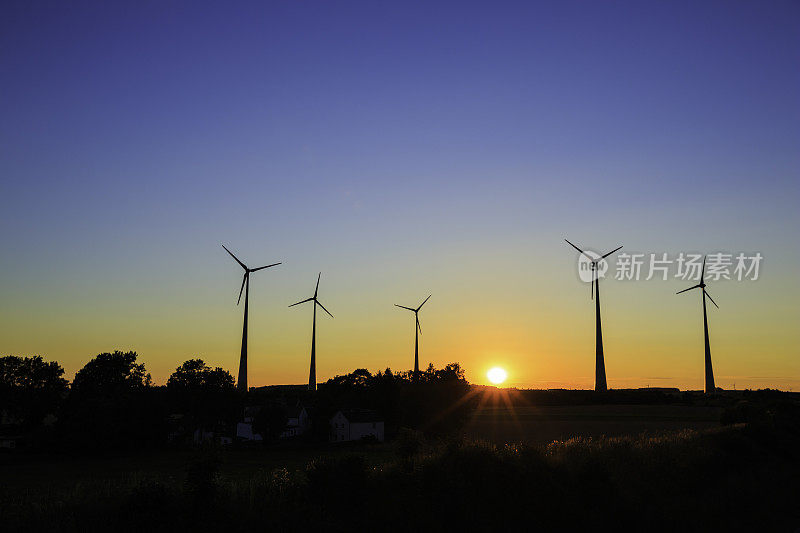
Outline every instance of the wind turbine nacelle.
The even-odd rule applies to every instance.
[[[609,268],[608,262],[598,254],[591,251],[587,250],[578,256],[578,270],[581,281],[586,282],[591,282],[599,278],[604,278]],[[588,255],[594,259],[589,259]]]

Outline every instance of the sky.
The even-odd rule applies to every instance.
[[[413,366],[414,316],[392,304],[414,307],[433,294],[421,312],[420,365],[461,362],[470,381],[484,384],[489,367],[504,367],[511,387],[593,387],[595,306],[578,273],[578,254],[563,238],[589,250],[634,253],[761,253],[759,279],[709,281],[708,290],[721,309],[709,308],[712,358],[718,387],[800,389],[798,243],[800,179],[800,6],[795,2],[352,2],[292,1],[212,3],[165,1],[151,2],[3,2],[0,17],[0,355],[38,355],[60,362],[69,378],[97,353],[135,349],[158,384],[185,360],[198,357],[237,374],[243,309],[235,304],[243,272],[221,247],[223,243],[251,267],[282,261],[282,265],[252,274],[250,293],[249,385],[307,382],[312,318],[310,306],[286,307],[312,295],[318,272],[322,272],[319,298],[335,317],[317,317],[317,375],[319,382],[357,368],[407,370]],[[702,306],[697,293],[674,295],[694,282],[679,279],[617,280],[611,274],[600,283],[608,386],[703,388]]]

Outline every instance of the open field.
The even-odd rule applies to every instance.
[[[546,444],[558,440],[565,440],[575,437],[612,437],[632,434],[651,433],[689,429],[701,430],[719,426],[722,408],[714,406],[659,405],[579,405],[575,406],[537,406],[483,407],[476,410],[465,426],[464,435],[470,438],[486,440],[498,444],[520,442],[530,445]]]
[[[700,432],[684,431],[649,437],[571,441],[533,448],[454,442],[426,443],[418,453],[403,454],[402,439],[393,445],[331,449],[299,471],[289,467],[292,460],[299,464],[316,453],[306,450],[307,457],[255,449],[223,452],[223,465],[206,469],[197,454],[168,453],[64,462],[37,462],[2,469],[4,485],[0,487],[0,521],[8,531],[206,531],[299,530],[322,529],[337,531],[375,528],[408,531],[433,530],[585,530],[605,521],[619,530],[685,531],[692,530],[793,530],[800,521],[793,482],[798,474],[796,432],[789,427],[749,429],[742,424]],[[39,485],[23,487],[19,477],[34,476]],[[270,471],[276,460],[289,468]],[[414,508],[414,513],[398,513],[397,508]],[[353,501],[359,502],[360,513],[352,513]],[[497,516],[503,516],[504,526],[498,526]]]
[[[8,531],[250,531],[254,529],[347,531],[387,526],[386,517],[392,516],[391,530],[498,530],[497,516],[503,516],[507,529],[584,530],[612,522],[618,530],[794,530],[800,521],[794,480],[800,475],[798,403],[787,395],[770,393],[760,400],[742,403],[733,413],[713,404],[530,405],[526,396],[504,405],[488,396],[469,417],[463,433],[482,442],[448,438],[403,430],[392,443],[342,446],[263,447],[125,452],[90,455],[0,453],[0,521]],[[578,439],[542,445],[558,438],[624,435],[630,436],[597,440]],[[530,445],[501,446],[508,441],[524,442]],[[360,513],[353,514],[353,502],[359,502]],[[398,513],[396,509],[414,509],[414,513]]]
[[[187,466],[208,455],[202,451],[186,450],[156,450],[136,452],[120,452],[99,456],[75,455],[51,456],[8,454],[0,454],[0,467],[3,472],[3,489],[31,489],[44,488],[57,491],[83,485],[98,486],[104,484],[135,484],[142,481],[155,480],[166,483],[181,483],[186,476]],[[268,476],[274,469],[285,468],[290,471],[305,469],[309,462],[319,458],[334,459],[356,453],[367,458],[368,463],[378,465],[393,458],[393,449],[388,443],[350,446],[314,447],[291,449],[256,447],[222,449],[217,455],[220,459],[219,472],[221,478],[232,482]]]
[[[721,408],[710,406],[660,405],[578,405],[574,406],[536,406],[508,407],[484,406],[475,410],[462,431],[467,439],[484,440],[500,445],[520,442],[530,445],[540,445],[576,437],[591,437],[631,435],[688,429],[702,430],[719,426]],[[8,454],[0,455],[5,487],[27,489],[46,487],[51,490],[68,489],[77,485],[95,485],[107,483],[131,483],[151,479],[167,482],[180,482],[185,478],[187,466],[203,454],[189,450],[155,450],[131,452],[117,452],[104,455],[30,455]],[[366,456],[367,462],[375,466],[392,461],[396,457],[393,443],[350,446],[283,448],[248,447],[224,449],[219,456],[221,460],[219,472],[223,479],[234,481],[269,475],[273,469],[303,470],[310,461],[319,458],[335,458],[355,453]]]

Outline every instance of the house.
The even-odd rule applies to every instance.
[[[253,426],[252,422],[238,422],[236,429],[236,438],[245,440],[250,441],[262,441],[263,439],[262,434],[253,432]]]
[[[309,431],[311,426],[310,418],[306,409],[302,405],[286,408],[286,425],[278,436],[281,439],[289,439],[301,436]],[[263,437],[261,434],[254,432],[253,427],[254,417],[262,407],[246,407],[243,421],[238,423],[236,429],[236,437],[243,440],[254,441],[262,441]]]
[[[330,432],[330,442],[336,442],[359,441],[366,438],[373,438],[381,443],[384,439],[384,422],[376,412],[363,409],[344,409],[336,412],[330,420],[331,431]]]
[[[236,438],[251,441],[262,441],[263,439],[262,435],[253,431],[253,422],[254,418],[261,408],[260,406],[249,406],[244,408],[244,414],[243,421],[237,423],[236,430]]]
[[[310,428],[310,419],[306,410],[303,406],[298,406],[288,409],[287,414],[287,423],[285,429],[279,436],[281,439],[297,437],[306,433]]]

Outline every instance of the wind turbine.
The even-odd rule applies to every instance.
[[[414,380],[418,379],[419,373],[418,343],[419,336],[421,333],[421,328],[418,316],[418,314],[423,305],[429,300],[432,295],[430,295],[416,308],[412,308],[395,304],[395,306],[414,312],[416,325],[415,330],[415,350],[414,373]]]
[[[248,391],[247,374],[247,346],[249,285],[250,273],[275,266],[280,265],[280,262],[252,269],[249,268],[223,245],[222,246],[245,271],[242,284],[237,302],[237,306],[241,300],[243,290],[245,294],[243,331],[242,338],[240,362],[237,384],[238,389],[244,392]]]
[[[290,305],[289,307],[295,306],[304,303],[313,301],[314,303],[312,331],[311,358],[309,380],[309,390],[316,391],[316,377],[315,354],[315,342],[316,320],[316,309],[318,304],[332,319],[334,317],[317,299],[319,284],[321,276],[321,272],[320,271],[313,297],[301,301]]]
[[[704,256],[700,280],[700,283],[676,293],[679,294],[693,289],[700,288],[702,292],[703,316],[704,332],[705,354],[705,394],[712,394],[716,393],[711,357],[707,318],[706,301],[706,296],[718,309],[719,307],[713,299],[707,292],[705,288],[706,286],[704,279],[705,262],[706,260]]]
[[[565,241],[589,259],[591,263],[592,281],[591,297],[595,299],[596,305],[596,368],[595,391],[604,393],[607,389],[606,373],[605,371],[600,308],[599,288],[598,263],[623,247],[621,246],[599,257],[594,257],[588,253],[582,250],[565,238]]]

